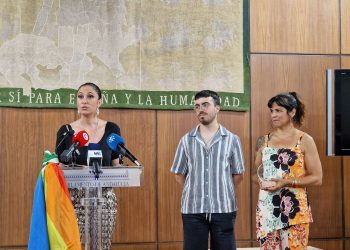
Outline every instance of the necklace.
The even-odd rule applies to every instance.
[[[202,137],[206,145],[209,146],[217,133],[218,132],[220,127],[218,127],[218,128],[213,135],[212,134],[209,138],[205,138],[203,135]]]

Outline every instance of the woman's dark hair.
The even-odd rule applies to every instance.
[[[102,93],[100,88],[95,84],[91,82],[87,82],[85,83],[80,86],[79,87],[77,91],[78,93],[79,91],[82,87],[89,86],[93,88],[96,92],[98,95],[98,97],[99,101],[102,97]]]
[[[203,90],[197,93],[196,94],[194,98],[196,100],[200,98],[212,97],[214,101],[215,106],[216,105],[220,105],[220,98],[218,94],[214,91],[208,90]]]
[[[279,106],[285,107],[288,113],[292,111],[295,107],[296,111],[295,115],[293,118],[294,123],[299,126],[301,126],[304,118],[305,112],[305,106],[301,101],[299,97],[296,92],[285,92],[277,95],[271,98],[268,102],[268,107],[271,108],[273,104],[274,103],[275,103]]]

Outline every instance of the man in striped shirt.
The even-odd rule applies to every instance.
[[[236,201],[235,188],[242,181],[244,169],[243,158],[240,141],[239,137],[229,131],[218,123],[217,119],[217,115],[220,109],[220,98],[216,92],[208,90],[199,91],[195,96],[195,111],[200,124],[190,132],[183,136],[179,143],[171,170],[175,175],[176,181],[183,186],[182,201],[181,209],[184,235],[184,250],[208,250],[208,236],[210,232],[210,250],[230,250],[236,249],[234,233],[234,226],[236,215],[237,206]]]

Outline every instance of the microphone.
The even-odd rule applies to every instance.
[[[89,136],[87,132],[85,130],[81,130],[83,131],[80,131],[72,137],[72,144],[69,148],[69,149],[64,150],[60,157],[61,162],[65,162],[65,163],[69,162],[72,158],[72,154],[77,151],[77,147],[81,147],[85,145],[89,140]],[[79,150],[77,153],[79,154]]]
[[[87,164],[90,168],[95,177],[96,181],[99,177],[99,174],[102,173],[101,169],[102,163],[102,159],[103,157],[102,152],[102,148],[100,144],[94,143],[89,143],[88,148],[87,160]]]
[[[56,146],[55,151],[57,151],[57,149],[64,141],[68,136],[73,135],[74,135],[75,131],[73,130],[69,130],[65,132],[61,135],[63,136],[62,138]]]
[[[117,152],[117,153],[127,157],[128,159],[138,166],[142,166],[141,165],[138,161],[135,156],[133,156],[131,152],[126,149],[124,145],[125,144],[123,138],[118,135],[114,133],[112,133],[107,137],[106,141],[108,145],[111,150]]]

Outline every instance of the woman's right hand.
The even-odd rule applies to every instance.
[[[261,190],[270,191],[270,189],[275,187],[277,183],[274,181],[263,181],[265,180],[261,181],[259,178],[259,185]]]

